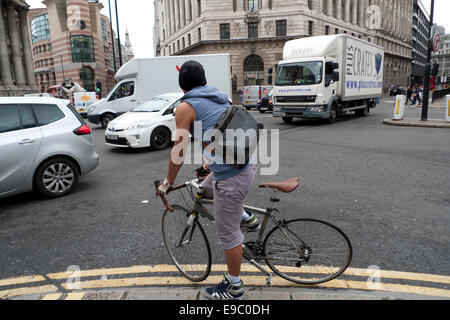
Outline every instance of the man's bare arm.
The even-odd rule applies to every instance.
[[[190,140],[190,132],[191,124],[195,121],[196,115],[194,108],[186,102],[183,102],[177,107],[175,115],[176,128],[176,137],[174,146],[171,152],[169,163],[169,168],[166,180],[171,184],[173,184],[175,180],[177,175],[183,164],[184,156],[185,156],[184,151],[186,147]]]

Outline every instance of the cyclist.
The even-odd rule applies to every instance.
[[[242,244],[244,237],[240,228],[255,232],[261,228],[254,214],[245,212],[243,208],[245,198],[253,185],[256,173],[256,165],[250,164],[240,170],[228,164],[215,163],[213,154],[205,166],[212,172],[202,183],[206,190],[211,189],[214,197],[214,213],[216,221],[216,227],[220,243],[223,248],[228,269],[222,282],[216,286],[205,290],[204,294],[207,298],[217,300],[241,300],[244,294],[243,283],[240,277],[240,271],[243,254]],[[164,181],[159,187],[158,192],[162,195],[166,195],[183,164],[176,164],[173,159],[184,156],[183,151],[179,152],[181,143],[188,144],[190,131],[193,136],[197,131],[192,132],[194,122],[201,121],[202,127],[201,137],[195,135],[194,139],[199,139],[204,143],[211,143],[203,138],[206,131],[213,128],[216,123],[229,106],[229,98],[215,88],[207,85],[204,69],[202,65],[195,61],[187,61],[179,70],[179,85],[185,94],[176,110],[175,116],[176,128],[176,140],[169,161],[169,168],[167,176]]]

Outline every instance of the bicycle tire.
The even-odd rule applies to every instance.
[[[192,234],[192,240],[185,244],[181,247],[177,247],[184,230],[188,223],[190,214],[188,210],[178,205],[172,205],[174,211],[165,210],[162,221],[162,233],[165,247],[172,261],[183,276],[194,282],[202,282],[208,277],[211,270],[211,266],[212,262],[210,245],[205,232],[200,223],[195,219],[193,224],[188,231],[183,239],[188,239],[193,228],[195,228]]]
[[[278,226],[274,227],[267,235],[264,241],[263,247],[264,257],[267,264],[271,270],[281,277],[289,281],[300,284],[309,285],[314,285],[330,281],[341,275],[347,269],[351,262],[353,253],[352,247],[348,238],[342,230],[331,224],[323,221],[312,219],[296,219],[285,223],[283,227]],[[321,256],[326,258],[327,252],[323,250],[329,251],[337,247],[342,247],[343,252],[338,262],[326,263],[320,260]],[[309,259],[301,259],[300,255],[291,242],[292,241],[300,248],[302,253],[305,254],[305,249],[309,249]],[[284,228],[291,241],[281,232],[281,228]],[[274,241],[281,239],[279,244]],[[278,248],[276,245],[283,246]]]

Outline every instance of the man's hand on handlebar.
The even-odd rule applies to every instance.
[[[196,169],[195,169],[197,177],[200,178],[208,176],[211,172],[209,169],[209,168],[208,164],[205,164],[205,165]]]
[[[158,187],[158,195],[163,196],[165,197],[169,192],[173,185],[168,182],[167,177]]]

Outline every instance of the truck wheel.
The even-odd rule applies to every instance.
[[[293,120],[293,118],[284,117],[281,119],[285,122],[283,123],[290,124],[291,124]]]
[[[250,107],[247,107],[246,105],[245,109],[248,111],[249,111],[253,108]]]
[[[163,127],[158,127],[153,130],[151,137],[150,145],[152,149],[157,151],[162,150],[166,148],[170,145],[171,139],[171,133],[167,128]]]
[[[334,105],[331,105],[330,110],[330,115],[328,120],[327,118],[327,123],[329,123],[330,124],[335,122],[338,116],[337,109],[336,105],[332,104]]]
[[[358,117],[364,117],[368,115],[369,113],[369,104],[366,104],[365,108],[363,109],[361,109],[355,110],[355,115]]]
[[[54,158],[56,159],[51,159],[43,163],[36,172],[34,183],[36,190],[43,195],[50,198],[62,197],[70,193],[78,181],[79,177],[78,169],[72,161],[64,158]]]
[[[110,121],[114,119],[115,117],[111,114],[106,114],[101,117],[100,122],[103,128],[107,128],[108,125]]]
[[[260,110],[258,111],[262,114],[265,114],[266,111],[262,110]]]

